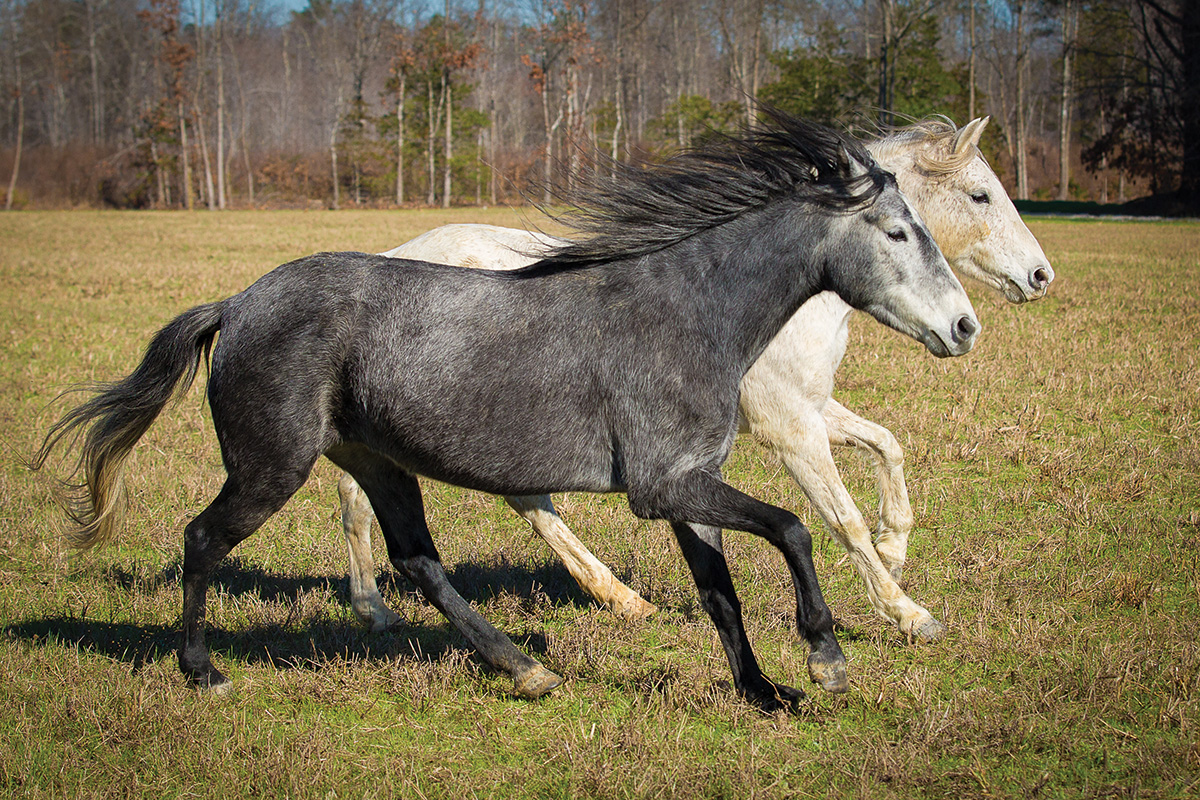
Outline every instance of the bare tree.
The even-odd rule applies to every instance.
[[[729,55],[728,67],[733,85],[742,97],[748,99],[746,111],[748,125],[753,123],[755,112],[753,99],[757,97],[762,65],[762,53],[764,48],[763,33],[765,0],[720,0],[716,7],[719,28],[723,45]]]
[[[9,40],[8,54],[11,60],[12,76],[12,85],[8,88],[14,97],[16,105],[16,132],[13,164],[5,200],[5,210],[12,210],[20,168],[23,145],[25,122],[25,89],[21,61],[22,49],[20,45],[21,39],[18,29],[18,21],[15,12],[15,3],[10,0],[6,0],[2,8],[3,14],[2,20]]]
[[[1078,26],[1079,6],[1078,0],[1062,0],[1060,11],[1060,23],[1062,56],[1061,61],[1061,84],[1059,124],[1060,136],[1060,154],[1058,199],[1064,201],[1069,199],[1071,140],[1071,106],[1074,99],[1074,58]]]
[[[907,2],[895,0],[879,0],[881,33],[880,40],[878,79],[878,102],[881,124],[886,126],[894,123],[895,96],[897,64],[904,41],[916,24],[935,10],[944,0],[911,0]]]

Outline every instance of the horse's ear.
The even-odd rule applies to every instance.
[[[846,168],[850,178],[857,178],[869,173],[867,166],[851,155],[845,146],[841,145],[839,148],[839,160]]]
[[[990,120],[990,116],[974,119],[956,133],[952,148],[955,155],[961,155],[969,148],[978,145],[984,130]]]

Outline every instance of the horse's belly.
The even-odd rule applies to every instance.
[[[391,443],[389,455],[408,471],[458,486],[501,495],[538,495],[568,491],[603,492],[624,491],[615,474],[611,454],[598,453],[593,446],[541,437],[537,442],[511,441],[505,436],[484,440],[459,435],[436,443],[399,447]]]
[[[526,390],[515,396],[500,385],[487,398],[472,392],[444,395],[437,401],[414,398],[391,407],[389,414],[376,419],[362,437],[372,448],[384,453],[411,472],[461,486],[497,494],[526,495],[565,491],[611,492],[623,490],[614,457],[611,434],[600,413],[593,409],[579,408],[582,398],[532,397]]]

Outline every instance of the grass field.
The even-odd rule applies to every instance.
[[[198,389],[154,426],[131,459],[131,513],[119,545],[81,557],[63,550],[49,476],[29,474],[20,463],[64,406],[46,406],[66,385],[128,373],[152,332],[187,306],[232,294],[278,263],[320,249],[382,250],[445,221],[523,222],[516,211],[449,212],[21,213],[0,215],[0,499],[0,795],[23,797],[646,797],[1075,797],[1167,798],[1200,796],[1200,223],[1033,221],[1058,276],[1048,299],[1019,309],[971,289],[985,331],[970,356],[944,361],[862,317],[855,322],[837,396],[850,408],[890,428],[903,443],[916,523],[906,574],[910,593],[950,627],[944,641],[914,647],[872,615],[854,572],[827,535],[817,533],[814,557],[849,660],[852,686],[848,695],[826,695],[805,680],[806,647],[795,639],[790,582],[778,553],[743,534],[726,542],[752,640],[768,674],[811,692],[798,715],[761,715],[731,695],[726,660],[665,525],[635,521],[619,496],[557,498],[563,515],[598,556],[662,610],[646,623],[620,623],[585,598],[539,540],[497,499],[430,483],[426,497],[434,534],[455,584],[490,619],[569,682],[540,702],[520,702],[407,583],[385,570],[380,585],[404,623],[381,636],[361,631],[347,605],[346,558],[336,514],[336,471],[323,462],[300,493],[221,567],[209,595],[210,642],[218,665],[238,682],[232,694],[206,697],[183,685],[174,653],[180,614],[181,529],[214,495],[224,475]],[[735,485],[820,523],[770,454],[743,438],[727,469]],[[872,475],[852,452],[838,458],[848,486],[866,511],[875,507]]]

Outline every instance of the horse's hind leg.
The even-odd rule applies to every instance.
[[[486,621],[451,585],[426,525],[418,480],[379,456],[356,452],[332,455],[338,463],[351,471],[368,496],[386,540],[391,561],[455,627],[493,668],[505,672],[513,678],[517,695],[533,699],[541,696],[562,684],[562,679],[522,652],[503,634]]]
[[[379,591],[375,578],[375,569],[371,546],[371,523],[374,518],[372,509],[366,495],[348,472],[342,475],[338,486],[341,503],[341,517],[349,555],[350,600],[352,608],[359,620],[374,633],[382,632],[398,622],[400,617],[386,605]]]
[[[252,486],[233,476],[229,477],[215,500],[185,528],[184,539],[182,643],[179,654],[180,669],[190,681],[202,688],[217,689],[229,684],[228,679],[213,666],[205,641],[206,594],[212,571],[234,546],[257,530],[303,483],[308,473],[306,468],[289,476],[274,475],[254,481]]]
[[[581,588],[619,618],[632,621],[645,619],[658,609],[620,581],[605,564],[599,561],[571,531],[559,516],[548,496],[513,497],[505,497],[509,505],[522,516],[547,543],[564,564]],[[339,483],[342,522],[349,555],[350,602],[357,618],[373,632],[384,631],[399,620],[399,616],[386,605],[377,587],[371,550],[371,522],[374,517],[370,502],[350,473],[344,473]]]
[[[581,588],[619,618],[632,621],[644,619],[657,611],[657,607],[648,602],[619,580],[605,564],[598,560],[573,533],[557,513],[549,496],[510,496],[505,498],[509,505],[522,516],[547,543],[560,559]]]

